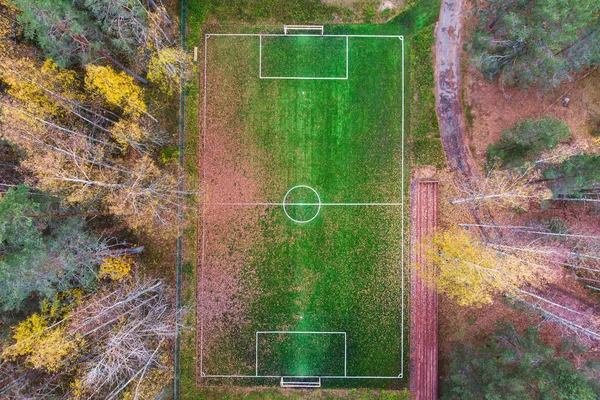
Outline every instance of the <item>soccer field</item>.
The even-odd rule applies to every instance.
[[[239,385],[280,384],[321,385],[325,387],[405,387],[406,375],[405,333],[404,220],[404,42],[402,36],[368,35],[322,35],[308,30],[287,34],[206,34],[204,47],[201,170],[205,197],[201,212],[201,255],[197,296],[197,348],[200,385],[235,381]]]

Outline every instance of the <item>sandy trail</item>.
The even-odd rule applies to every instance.
[[[444,0],[442,5],[436,33],[435,56],[435,83],[436,107],[442,140],[448,163],[454,172],[459,172],[466,177],[471,177],[476,173],[471,155],[465,141],[465,123],[464,114],[460,100],[461,84],[461,73],[460,69],[462,16],[463,0]]]
[[[461,56],[462,42],[461,37],[463,17],[464,0],[443,0],[441,7],[440,15],[436,31],[434,78],[435,84],[436,110],[440,130],[440,134],[448,165],[454,173],[457,185],[470,192],[476,191],[478,180],[482,179],[477,170],[472,156],[466,143],[466,125],[460,95],[462,89],[461,74]],[[492,213],[486,205],[475,205],[470,209],[475,221],[493,221]],[[482,235],[487,239],[490,231],[482,231]],[[499,232],[491,231],[492,235],[499,236]]]

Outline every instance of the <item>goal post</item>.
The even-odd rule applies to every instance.
[[[322,25],[284,25],[284,34],[287,35],[292,31],[319,31],[321,36],[324,35],[324,26]]]
[[[284,377],[280,377],[280,388],[320,388],[322,383],[320,377],[312,378],[306,378]]]

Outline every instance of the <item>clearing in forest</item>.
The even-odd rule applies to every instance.
[[[206,198],[203,205],[197,294],[198,380],[200,385],[231,383],[250,385],[279,383],[283,386],[374,387],[405,387],[404,198],[403,67],[404,39],[397,35],[327,35],[322,31],[294,30],[284,34],[206,34],[204,47],[201,168]]]

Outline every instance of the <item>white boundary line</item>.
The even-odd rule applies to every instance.
[[[202,129],[203,133],[202,138],[202,171],[203,183],[206,178],[206,153],[207,109],[207,72],[208,74],[207,63],[208,51],[207,46],[210,35],[205,35],[204,46],[204,58],[203,107],[203,118]],[[206,233],[206,211],[207,207],[205,202],[203,202],[202,213],[202,226],[201,249],[201,262],[200,285],[200,295],[203,295],[204,291],[204,267],[205,255]],[[203,329],[204,319],[202,315],[203,311],[200,316],[200,373],[202,376],[203,366]],[[196,312],[198,312],[198,305],[196,308]],[[198,293],[196,299],[198,302]]]
[[[349,38],[350,37],[346,36],[346,79],[350,78],[349,77]]]
[[[401,132],[402,141],[401,146],[402,159],[401,166],[401,200],[400,205],[403,209],[401,235],[401,256],[402,260],[401,271],[401,280],[402,284],[401,295],[401,373],[396,376],[346,376],[342,377],[336,376],[299,376],[294,378],[351,379],[402,379],[404,374],[404,344],[405,286],[404,270],[405,266],[405,222],[406,218],[404,207],[405,201],[404,197],[405,183],[405,127],[405,62],[404,35],[336,35],[332,34],[323,36],[339,37],[389,38],[396,38],[402,40],[402,79],[402,90],[401,113],[402,117]],[[208,39],[212,36],[248,37],[265,36],[322,36],[307,34],[300,35],[268,34],[205,34],[204,53],[204,82],[202,138],[203,156],[203,178],[206,178],[206,161],[205,152],[207,141],[207,125],[206,121],[207,109],[207,49]],[[201,377],[210,378],[281,378],[281,376],[232,375],[217,375],[205,374],[203,370],[203,319],[201,315],[201,324],[200,373]],[[203,224],[201,266],[201,293],[203,293],[204,266],[206,226],[203,218]],[[203,207],[203,217],[206,211],[206,203]],[[396,205],[399,203],[390,203]]]
[[[257,331],[255,334],[255,377],[259,377],[258,372],[258,334],[304,334],[327,335],[344,335],[344,376],[337,376],[338,378],[342,378],[347,377],[347,332],[325,331]],[[310,376],[283,376],[281,377],[296,378],[304,378]]]
[[[283,76],[263,76],[262,71],[262,40],[263,36],[269,36],[267,35],[259,35],[259,79],[266,79],[279,80],[283,79],[290,80],[348,80],[349,64],[349,41],[348,36],[345,36],[346,53],[345,64],[345,77],[319,77]],[[300,34],[292,35],[287,35],[275,36],[278,37],[301,37],[305,36],[324,37],[333,37],[330,35],[298,35]],[[339,35],[334,37],[340,37]]]
[[[402,135],[401,151],[402,155],[401,172],[401,199],[403,216],[402,214],[401,235],[401,274],[402,298],[401,302],[402,306],[401,311],[401,371],[398,377],[402,378],[404,374],[404,294],[405,280],[404,276],[405,262],[405,228],[406,210],[404,206],[405,180],[405,160],[404,156],[405,146],[404,128],[405,122],[405,112],[404,108],[405,100],[405,84],[404,73],[405,69],[404,60],[405,56],[404,49],[405,42],[402,36],[402,58],[401,62],[402,68],[402,109],[401,113],[402,117],[402,123],[401,127]]]
[[[395,38],[403,40],[404,36],[402,35],[370,35],[348,34],[327,34],[323,35],[315,34],[273,34],[255,33],[239,34],[226,34],[212,33],[205,35],[211,37],[211,36],[248,37],[260,37],[258,36],[269,37],[286,36],[288,37],[293,36],[297,36],[334,37],[348,37],[381,38]]]
[[[248,206],[248,207],[255,206],[313,206],[344,206],[348,207],[355,206],[388,206],[392,207],[397,206],[402,206],[402,203],[371,203],[363,202],[333,203],[299,203],[265,202],[250,202],[246,203],[242,202],[237,203],[208,203],[207,206],[213,205],[216,206],[230,206],[234,207],[241,206],[239,207]]]
[[[333,379],[402,379],[402,376],[283,376],[285,378],[310,378]],[[283,377],[279,375],[219,375],[204,374],[200,375],[204,378],[273,378],[278,379]]]

